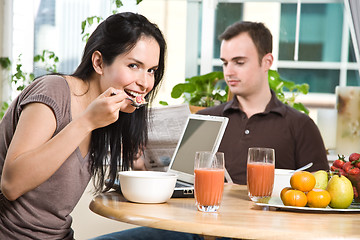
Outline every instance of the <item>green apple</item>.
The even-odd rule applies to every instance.
[[[313,174],[316,180],[316,183],[314,188],[324,189],[324,191],[327,187],[328,183],[328,174],[327,172],[323,170],[320,170],[314,173]]]
[[[348,208],[351,204],[353,200],[354,194],[352,185],[349,179],[344,176],[333,175],[330,180],[329,179],[328,185],[326,190],[330,193],[331,199],[329,206],[333,208],[342,209]]]

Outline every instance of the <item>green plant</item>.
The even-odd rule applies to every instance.
[[[17,91],[22,91],[26,86],[32,82],[35,77],[33,73],[28,73],[23,71],[22,68],[23,65],[21,63],[21,53],[18,57],[16,65],[16,71],[11,77],[11,85],[14,86]]]
[[[226,102],[228,99],[228,88],[224,80],[223,73],[221,72],[213,72],[206,74],[185,79],[185,83],[181,83],[174,86],[171,93],[171,97],[176,99],[182,96],[184,97],[185,102],[191,105],[207,107],[213,106],[220,103]],[[309,84],[295,84],[294,82],[283,79],[276,70],[269,70],[268,79],[270,88],[274,91],[279,100],[288,105],[309,115],[309,110],[301,103],[294,101],[299,94],[307,94],[309,90]],[[165,101],[160,101],[160,104],[167,105]]]
[[[82,40],[86,42],[87,42],[90,35],[90,33],[86,31],[86,28],[90,28],[93,25],[94,21],[94,20],[98,23],[103,20],[103,18],[98,16],[90,16],[92,17],[88,17],[83,21],[81,23],[81,30]],[[112,11],[113,15],[114,14],[118,13],[118,9],[123,6],[123,4],[121,0],[112,0],[112,4],[115,5],[115,10]],[[136,3],[137,5],[143,1],[141,0],[136,0]]]
[[[34,80],[35,77],[33,73],[27,73],[22,70],[21,53],[18,57],[15,70],[15,73],[11,75],[10,83],[15,90],[21,91]],[[49,73],[57,73],[57,66],[59,59],[53,51],[47,50],[43,50],[41,54],[35,55],[33,59],[34,63],[40,63],[45,71]],[[86,30],[86,28],[90,28],[93,24],[95,20],[98,24],[104,18],[97,16],[93,16],[91,17],[87,17],[81,24],[81,33],[83,41],[87,41],[90,35]],[[8,57],[0,57],[0,65],[2,69],[10,71],[12,64]],[[2,118],[9,105],[8,101],[2,101],[0,109],[0,120]],[[112,11],[113,14],[117,13],[119,8],[123,6],[122,0],[111,0],[115,6],[115,10]],[[136,0],[136,5],[143,1],[141,0]],[[11,101],[11,99],[8,100]]]
[[[191,105],[206,107],[213,106],[227,101],[228,92],[228,88],[224,79],[222,72],[212,72],[207,74],[198,76],[191,77],[186,79],[185,83],[181,83],[174,86],[171,93],[171,97],[176,99],[183,95],[185,99],[185,102],[187,102]],[[160,104],[166,105],[165,101]]]
[[[17,60],[15,69],[15,73],[11,75],[10,79],[10,83],[15,90],[21,91],[33,81],[36,76],[32,73],[28,73],[22,70],[23,66],[21,62],[21,58],[22,54],[20,54]],[[43,63],[44,67],[44,70],[50,73],[54,73],[57,72],[57,63],[59,62],[59,58],[55,54],[54,52],[47,50],[43,50],[41,54],[35,55],[33,59],[34,63]],[[6,70],[10,70],[12,65],[11,60],[7,57],[0,57],[0,66]],[[5,101],[1,102],[0,115],[1,120],[8,107],[9,103],[12,99],[10,97],[9,102]]]
[[[296,83],[292,81],[284,80],[277,71],[273,70],[269,70],[268,77],[269,85],[271,89],[275,92],[279,100],[288,105],[296,109],[305,113],[305,114],[309,114],[309,110],[301,103],[299,102],[295,102],[296,98],[299,94],[307,94],[309,91],[309,85],[305,83],[303,84],[296,84]],[[285,91],[286,90],[290,93],[286,95]]]
[[[87,26],[88,28],[93,25],[94,20],[96,20],[98,24],[102,19],[103,21],[103,18],[98,16],[93,16],[91,17],[87,17],[83,22],[82,20],[81,26],[81,30],[82,40],[86,42],[87,42],[88,38],[89,38],[90,34],[89,32],[85,32]]]
[[[9,70],[11,67],[11,62],[9,58],[7,57],[0,57],[0,66],[4,69],[5,69]]]

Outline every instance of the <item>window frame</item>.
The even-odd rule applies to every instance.
[[[279,40],[275,35],[273,44],[275,60],[272,69],[284,68],[299,69],[326,69],[339,71],[339,86],[346,86],[348,70],[358,70],[360,75],[359,53],[355,51],[358,49],[355,39],[354,30],[351,19],[350,8],[346,5],[347,0],[272,0],[192,0],[188,0],[189,9],[197,4],[202,4],[202,16],[201,23],[194,23],[202,26],[195,27],[201,30],[201,46],[200,57],[196,57],[196,64],[192,61],[192,66],[187,64],[186,71],[186,76],[189,77],[196,75],[198,66],[200,69],[200,74],[204,74],[213,71],[213,67],[218,67],[223,65],[220,59],[213,58],[213,50],[214,42],[208,40],[214,38],[215,16],[216,7],[218,3],[263,3],[267,2],[280,3],[297,3],[301,8],[301,4],[317,4],[340,3],[344,4],[342,44],[341,49],[341,58],[339,62],[301,61],[297,60],[296,51],[292,61],[277,60]],[[308,105],[317,105],[315,102],[319,100],[319,96],[326,98],[325,103],[320,103],[320,106],[331,106],[335,105],[335,94],[327,93],[310,93],[300,98],[303,102],[308,102]],[[348,49],[350,38],[350,35],[353,40],[354,50],[356,55],[356,62],[348,62],[348,57],[349,53]],[[187,46],[191,46],[187,53],[187,62],[190,60],[190,51],[198,52],[198,47],[194,46],[198,42],[189,43],[187,40]],[[188,22],[193,19],[194,15],[188,15]],[[300,17],[298,14],[297,19],[301,25]],[[298,42],[298,33],[297,38],[296,42]],[[201,25],[203,22],[207,23]],[[192,20],[193,25],[194,21]]]

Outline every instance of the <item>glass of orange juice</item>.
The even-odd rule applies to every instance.
[[[196,152],[195,157],[195,162],[194,169],[195,179],[194,184],[196,205],[198,210],[204,212],[217,212],[221,203],[224,185],[224,153],[220,152],[213,153],[213,152],[202,151],[200,152]]]
[[[248,149],[247,170],[247,181],[248,195],[252,201],[258,201],[265,200],[270,198],[273,190],[274,181],[275,163],[275,150],[271,148],[265,148],[256,147]]]

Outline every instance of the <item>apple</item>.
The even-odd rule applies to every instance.
[[[313,174],[316,180],[316,183],[314,188],[323,189],[324,191],[327,187],[328,183],[328,174],[327,172],[323,170],[320,170],[314,173]]]
[[[329,206],[333,208],[342,209],[348,208],[351,204],[353,200],[354,196],[354,193],[352,185],[349,179],[344,176],[334,175],[333,175],[330,180],[329,179],[328,185],[326,190],[330,193],[331,199]]]

